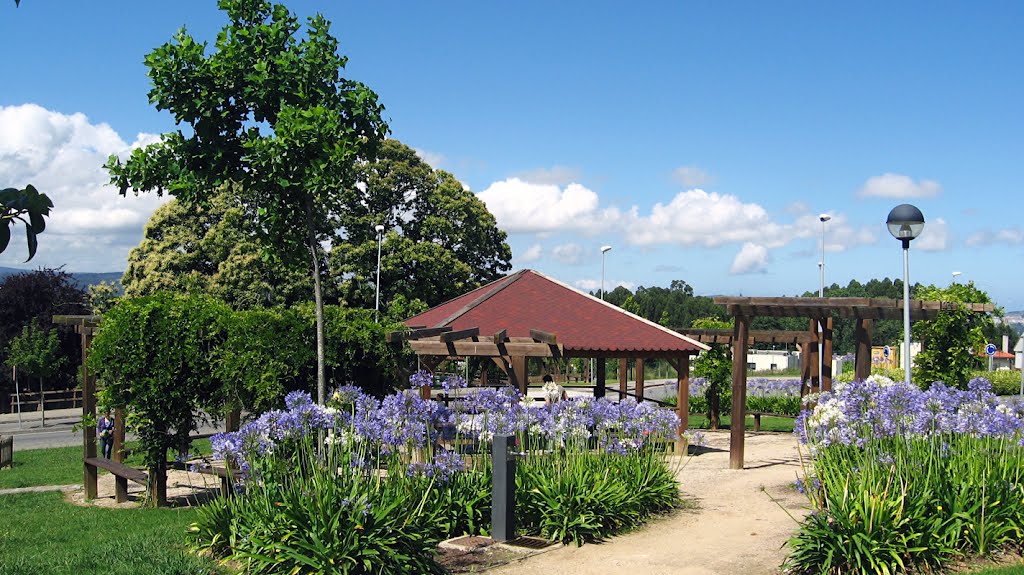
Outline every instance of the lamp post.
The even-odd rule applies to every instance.
[[[375,293],[375,321],[379,321],[380,286],[381,251],[383,233],[385,228],[382,224],[376,224],[375,229],[377,236],[378,249],[376,274]]]
[[[602,262],[601,287],[601,299],[604,300],[605,291],[604,287],[605,269],[605,254],[613,248],[609,245],[604,245],[600,249],[602,256],[601,260]]]
[[[901,204],[890,211],[886,224],[891,235],[902,242],[904,257],[904,357],[905,383],[911,384],[911,367],[910,348],[911,344],[909,290],[909,250],[910,242],[922,233],[925,221],[922,212],[915,206],[908,204]]]
[[[831,219],[831,215],[822,213],[818,216],[822,224],[821,259],[819,263],[820,273],[820,282],[819,297],[824,297],[824,293],[825,277],[824,273],[825,259],[825,224]]]

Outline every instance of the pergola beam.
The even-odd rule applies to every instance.
[[[457,341],[451,342],[413,340],[408,342],[414,352],[420,355],[459,357],[475,356],[482,357],[561,357],[563,353],[562,346],[539,343],[525,343],[509,342],[497,345],[492,342]]]

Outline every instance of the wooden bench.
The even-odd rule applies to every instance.
[[[142,485],[147,485],[148,475],[144,472],[140,470],[126,466],[109,459],[93,457],[84,459],[84,463],[89,466],[105,469],[115,476],[115,501],[118,503],[128,501],[128,489],[127,482],[129,480]]]
[[[753,411],[749,411],[745,414],[752,416],[754,419],[754,432],[760,432],[761,418],[763,416],[796,419],[795,415],[784,414],[769,412]]]

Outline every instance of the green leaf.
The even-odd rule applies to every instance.
[[[8,245],[11,237],[9,226],[9,220],[2,220],[2,224],[0,224],[0,252],[4,251]]]

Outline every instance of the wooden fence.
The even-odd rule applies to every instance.
[[[13,436],[0,437],[0,468],[7,466],[13,467]]]
[[[46,410],[53,409],[74,408],[81,407],[82,403],[82,389],[72,389],[70,390],[51,390],[43,392],[43,396]],[[39,411],[39,392],[22,392],[20,395],[22,412],[35,411]],[[10,401],[10,408],[8,413],[14,413],[18,411],[17,395],[11,394],[9,399]]]

